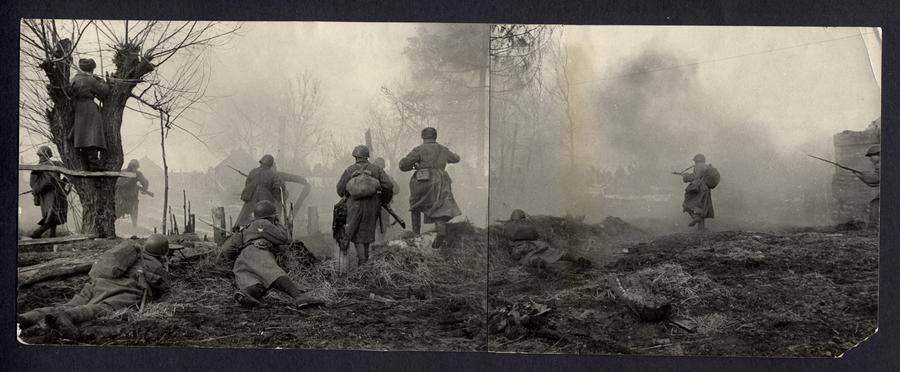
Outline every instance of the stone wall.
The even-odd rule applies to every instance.
[[[868,217],[868,203],[877,195],[877,188],[869,187],[859,180],[852,172],[836,168],[832,181],[832,217],[834,222],[839,224],[854,220],[866,221]],[[834,135],[835,160],[840,164],[863,171],[873,171],[873,166],[865,155],[868,148],[873,145],[880,143],[880,119],[874,122],[864,131],[845,131]]]

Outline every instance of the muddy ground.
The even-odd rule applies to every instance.
[[[554,353],[620,353],[624,354],[838,356],[874,332],[877,315],[877,235],[859,231],[837,231],[829,228],[771,232],[716,232],[705,235],[679,234],[652,238],[620,220],[610,219],[599,225],[587,225],[576,219],[537,217],[543,237],[554,245],[591,258],[595,267],[585,269],[559,264],[544,270],[525,269],[510,261],[505,251],[507,241],[499,229],[483,230],[455,223],[451,231],[458,237],[451,247],[438,251],[429,248],[429,239],[407,237],[401,242],[374,248],[372,265],[336,277],[332,260],[309,265],[295,258],[284,261],[295,281],[330,302],[322,308],[296,309],[279,293],[268,294],[269,308],[250,310],[238,307],[233,300],[230,269],[209,256],[171,265],[174,281],[173,296],[165,302],[148,305],[142,312],[131,309],[85,324],[81,336],[73,340],[61,338],[56,332],[37,326],[20,335],[28,343],[112,345],[159,345],[391,350],[498,351]],[[669,322],[642,322],[611,290],[612,277],[636,285],[671,303],[671,316],[689,331]],[[84,275],[36,284],[19,290],[17,299],[19,312],[68,300],[88,279]],[[43,259],[98,250],[112,243],[79,244],[75,251],[19,254],[20,267]],[[485,301],[488,262],[490,266],[490,301]]]

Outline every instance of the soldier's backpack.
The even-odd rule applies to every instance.
[[[368,165],[364,165],[353,172],[350,179],[347,183],[346,188],[351,197],[355,199],[370,197],[376,194],[380,187],[380,181],[374,177],[372,171],[368,170]]]
[[[705,181],[707,185],[710,189],[715,189],[720,181],[720,174],[718,170],[710,164],[708,168],[707,173],[705,177]]]
[[[132,265],[133,265],[139,260],[141,253],[141,249],[138,243],[131,241],[124,241],[113,248],[103,253],[98,260],[94,263],[89,272],[90,278],[98,278],[115,279],[124,275]]]

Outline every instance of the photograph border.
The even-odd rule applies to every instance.
[[[899,38],[893,36],[900,18],[900,8],[887,1],[796,1],[792,2],[698,1],[687,5],[680,2],[652,1],[624,1],[613,3],[589,1],[553,2],[503,0],[491,3],[471,0],[448,2],[377,1],[358,4],[346,1],[324,2],[277,0],[257,0],[251,8],[246,2],[189,0],[171,1],[60,1],[20,0],[0,5],[3,20],[0,44],[3,71],[0,89],[4,133],[0,166],[3,190],[0,210],[14,211],[17,205],[16,195],[18,137],[13,131],[18,120],[19,23],[21,18],[92,19],[143,19],[265,21],[438,22],[639,25],[881,26],[886,35],[883,52],[882,121],[882,139],[886,149],[887,168],[882,172],[882,202],[884,206],[899,205],[900,181],[897,120],[900,115],[900,99],[897,80]],[[772,370],[827,371],[860,370],[890,370],[900,368],[900,285],[900,256],[896,242],[900,240],[900,215],[890,207],[881,209],[878,332],[840,358],[687,357],[443,352],[397,352],[298,350],[227,348],[54,346],[21,345],[15,338],[16,285],[15,214],[1,215],[3,227],[0,237],[6,243],[2,253],[2,296],[0,300],[4,320],[0,324],[0,370],[197,370],[261,370],[280,369],[335,370],[597,370],[635,371],[656,370],[729,370],[733,371]]]

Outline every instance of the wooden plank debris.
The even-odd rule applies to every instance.
[[[86,236],[78,234],[74,234],[66,236],[49,238],[33,239],[26,239],[18,241],[17,244],[19,247],[23,246],[50,245],[55,244],[68,243],[86,240],[90,238]]]
[[[42,263],[30,266],[19,268],[17,274],[18,284],[19,288],[50,279],[65,277],[88,272],[99,254],[96,255],[84,256],[75,258],[71,257],[58,258]]]
[[[19,164],[18,168],[22,171],[52,171],[57,172],[71,176],[84,177],[113,177],[136,178],[136,172],[112,171],[91,171],[73,170],[59,166],[45,165]]]

